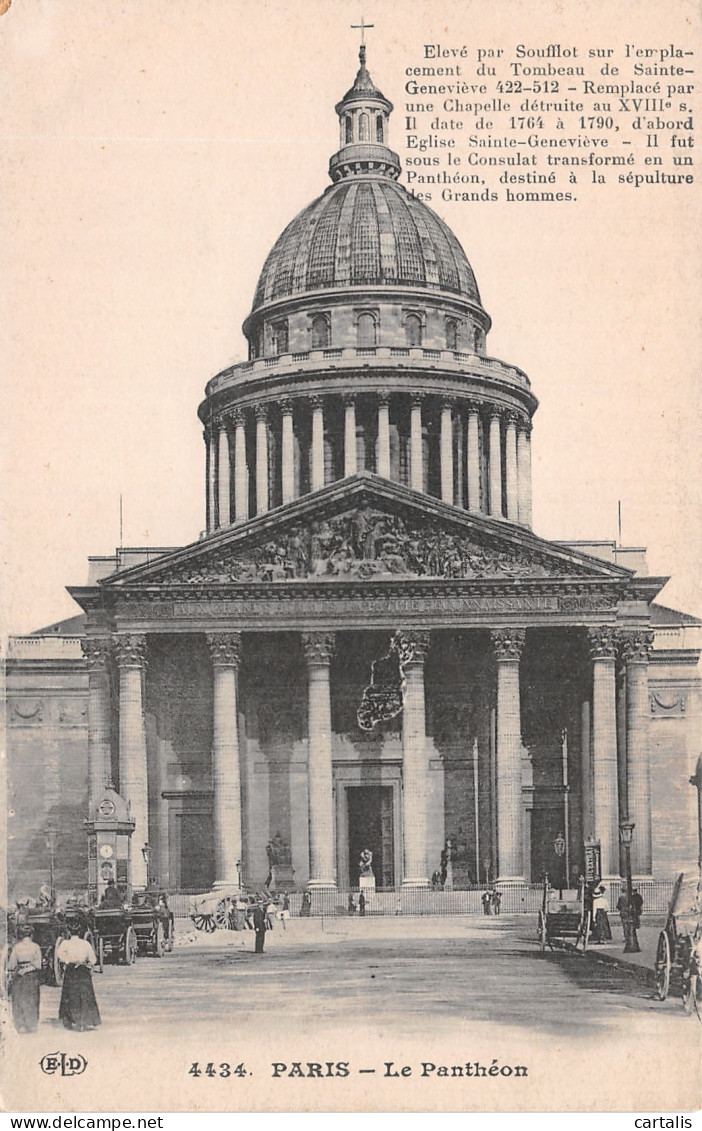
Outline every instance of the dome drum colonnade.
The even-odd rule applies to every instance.
[[[371,471],[462,508],[531,527],[531,422],[521,413],[464,397],[420,392],[394,393],[386,390],[336,393],[330,390],[286,396],[277,400],[230,408],[210,420],[205,430],[207,491],[207,533],[245,520],[361,470]]]

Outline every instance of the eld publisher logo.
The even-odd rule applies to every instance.
[[[78,1075],[84,1072],[87,1066],[87,1059],[79,1054],[69,1054],[62,1052],[58,1052],[50,1054],[46,1054],[39,1062],[42,1072],[49,1075],[57,1073],[63,1077]]]

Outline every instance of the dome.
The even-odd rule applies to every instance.
[[[480,305],[480,299],[473,271],[460,244],[446,223],[419,200],[390,178],[367,176],[342,179],[306,208],[287,226],[268,255],[255,292],[252,313],[267,304],[318,290],[359,286],[408,286],[448,292]]]

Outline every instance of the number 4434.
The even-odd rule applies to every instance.
[[[225,1078],[233,1076],[241,1077],[245,1077],[249,1074],[243,1062],[233,1067],[233,1066],[226,1062],[218,1064],[209,1062],[201,1067],[200,1062],[193,1062],[187,1073],[195,1078],[200,1076]]]

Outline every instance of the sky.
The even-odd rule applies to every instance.
[[[246,0],[129,0],[115,5],[89,0],[21,0],[0,17],[0,78],[4,106],[0,163],[4,194],[0,233],[5,295],[1,317],[3,449],[2,484],[3,628],[19,634],[79,612],[64,586],[86,583],[88,555],[111,553],[119,540],[119,498],[123,497],[124,545],[177,546],[196,539],[204,525],[204,444],[196,410],[209,377],[247,354],[241,330],[265,256],[286,223],[328,184],[326,166],[339,138],[334,104],[352,83],[357,64],[359,5],[345,0],[253,3]],[[435,203],[466,249],[493,324],[487,352],[527,371],[540,402],[533,433],[534,530],[548,539],[615,539],[621,499],[623,543],[648,546],[649,573],[673,576],[659,600],[702,616],[700,508],[700,192],[663,187],[635,191],[614,186],[570,205]],[[395,107],[389,143],[404,156],[401,123],[405,67],[422,61],[423,43],[484,44],[507,42],[662,43],[700,33],[695,4],[608,3],[540,4],[507,0],[495,5],[439,0],[366,3],[369,71]]]

